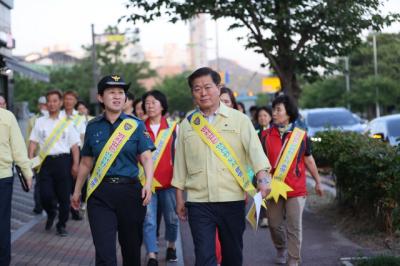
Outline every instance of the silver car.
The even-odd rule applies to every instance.
[[[310,137],[314,136],[317,132],[331,130],[351,131],[361,133],[365,130],[365,125],[361,122],[364,122],[354,114],[347,109],[342,107],[336,107],[334,108],[323,108],[305,109],[300,112],[302,117],[303,118],[308,130],[308,134]]]
[[[370,136],[374,138],[381,139],[388,142],[390,145],[394,146],[399,145],[400,141],[400,114],[396,114],[394,115],[390,115],[384,116],[374,119],[369,123],[367,127],[367,131]]]

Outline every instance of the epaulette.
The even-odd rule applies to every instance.
[[[93,123],[101,120],[104,116],[105,115],[101,114],[99,115],[94,118],[90,120],[89,120],[87,125],[89,125]]]

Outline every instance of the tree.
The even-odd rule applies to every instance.
[[[194,107],[191,92],[189,87],[187,83],[187,76],[190,74],[186,72],[184,73],[169,77],[165,77],[161,83],[155,86],[154,90],[155,89],[162,91],[167,96],[169,108],[169,112],[171,113],[174,111],[182,111],[186,112],[192,110]]]
[[[189,20],[201,13],[210,14],[213,19],[230,18],[234,20],[230,25],[229,30],[241,28],[246,30],[246,34],[237,38],[245,41],[245,47],[263,55],[268,65],[275,71],[280,78],[283,90],[297,100],[301,92],[298,81],[300,77],[310,81],[319,75],[317,69],[321,67],[330,70],[334,65],[330,63],[329,58],[346,55],[361,42],[360,35],[365,30],[379,31],[384,27],[399,19],[399,14],[382,15],[379,9],[383,4],[383,0],[328,0],[324,1],[318,0],[239,0],[235,1],[217,0],[210,0],[206,1],[196,0],[181,1],[177,0],[157,0],[153,1],[141,0],[131,0],[126,6],[132,13],[121,18],[134,23],[138,21],[149,22],[166,14],[173,23],[179,20]]]
[[[345,77],[340,74],[326,77],[313,83],[304,85],[304,91],[300,99],[300,106],[307,108],[337,106],[346,106],[349,102],[353,111],[363,114],[369,118],[375,117],[376,89],[379,88],[379,103],[383,114],[389,114],[400,110],[400,87],[397,82],[400,78],[399,64],[400,52],[400,34],[378,34],[377,39],[378,71],[378,76],[375,78],[373,59],[372,36],[368,36],[366,40],[354,50],[349,55],[351,87],[350,93],[346,93],[345,86]],[[343,66],[342,62],[338,61],[338,70]]]
[[[304,87],[304,91],[299,100],[299,105],[303,108],[333,107],[340,106],[346,106],[346,98],[345,81],[343,76],[334,76],[319,80],[311,84],[306,84]]]

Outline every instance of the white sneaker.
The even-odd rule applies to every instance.
[[[262,218],[260,225],[260,227],[264,228],[268,227],[268,219],[266,218]]]
[[[287,250],[283,248],[284,249],[277,249],[277,255],[275,261],[278,264],[286,264],[287,260]]]

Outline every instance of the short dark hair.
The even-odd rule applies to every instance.
[[[193,89],[193,84],[194,80],[200,77],[207,76],[211,76],[212,79],[215,85],[220,85],[221,79],[219,73],[212,69],[208,67],[203,67],[194,71],[188,78],[188,83],[190,88]]]
[[[163,108],[162,112],[162,116],[163,116],[167,113],[168,109],[168,105],[166,96],[160,91],[156,90],[152,90],[147,92],[142,96],[142,108],[144,112],[145,113],[146,113],[145,102],[146,98],[150,96],[152,96],[161,103],[162,108]]]
[[[63,98],[65,98],[66,95],[72,95],[74,97],[76,98],[74,99],[78,100],[79,97],[78,96],[77,92],[72,90],[67,90],[69,91],[65,91],[63,94]]]
[[[83,101],[82,100],[78,100],[74,108],[77,109],[78,109],[79,106],[82,105],[88,109],[88,105]]]
[[[134,95],[132,93],[128,92],[126,92],[126,98],[132,101],[136,100],[135,99]]]
[[[258,107],[256,113],[255,112],[255,117],[258,121],[258,116],[261,111],[264,111],[268,113],[272,120],[272,108],[268,106],[260,106],[262,107]]]
[[[135,99],[132,104],[133,109],[133,113],[136,117],[137,116],[136,109],[137,108],[135,108],[137,104],[139,104],[142,100],[142,98],[140,97],[136,99]]]
[[[223,93],[227,93],[228,94],[231,101],[233,105],[233,108],[237,110],[238,109],[238,105],[236,101],[235,97],[232,90],[227,87],[223,86],[224,87],[221,87],[220,91],[220,95],[225,94]]]
[[[46,94],[46,100],[48,100],[48,97],[51,95],[57,95],[61,101],[63,96],[63,95],[61,91],[58,89],[51,89],[53,90],[49,90]]]
[[[286,112],[289,117],[289,122],[291,123],[297,120],[299,113],[297,106],[292,98],[287,95],[280,95],[274,99],[272,103],[272,108],[276,108],[274,107],[279,104],[283,104],[285,108]]]

